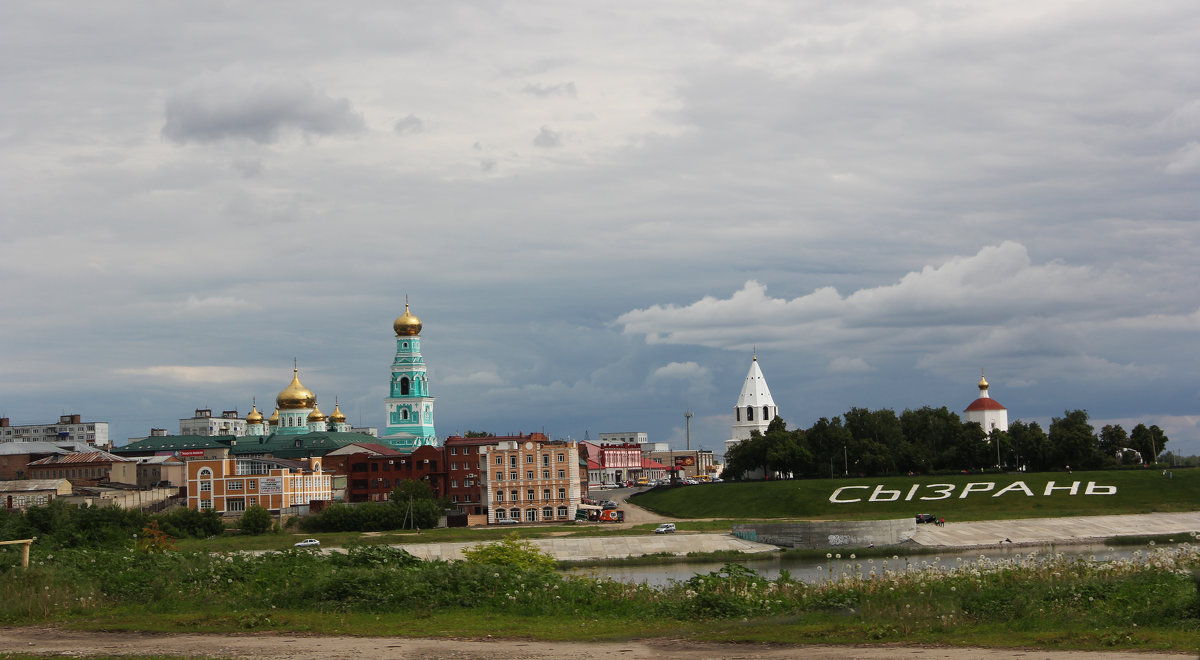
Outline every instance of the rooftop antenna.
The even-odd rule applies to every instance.
[[[690,410],[685,407],[685,411],[684,415],[685,419],[686,436],[686,449],[690,452],[690,420],[693,416],[693,414]]]

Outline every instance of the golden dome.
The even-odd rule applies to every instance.
[[[301,384],[298,378],[298,370],[294,369],[293,381],[283,390],[279,394],[276,399],[278,409],[314,408],[316,404],[315,394]]]
[[[335,409],[329,417],[329,421],[336,423],[343,423],[347,420],[344,414],[341,410],[340,412],[340,407],[335,403]]]
[[[262,413],[256,410],[256,406],[252,406],[252,411],[248,414],[246,418],[247,424],[251,425],[256,424],[262,424],[264,419]]]
[[[397,336],[419,336],[422,326],[421,320],[410,312],[408,303],[406,302],[405,313],[394,321],[393,327]]]
[[[268,420],[269,425],[273,426],[277,426],[279,422],[279,411],[277,407],[272,415]]]
[[[979,390],[984,391],[989,388],[989,384],[985,377],[981,375],[981,378],[978,385]]]
[[[314,403],[314,409],[307,417],[307,421],[312,422],[324,421],[326,417]]]

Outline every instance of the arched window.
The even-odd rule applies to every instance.
[[[741,417],[740,412],[741,412],[740,408],[735,407],[735,421],[741,422],[740,417]]]
[[[408,395],[410,391],[410,382],[408,377],[403,377],[400,382],[400,391],[401,395]]]
[[[403,409],[402,411],[401,409],[401,417],[404,421],[409,419],[409,414],[407,409]]]
[[[754,421],[754,408],[751,406],[747,406],[746,410],[747,414],[747,421]]]
[[[762,419],[765,421],[769,421],[771,419],[769,415],[769,407],[767,406],[763,406],[763,415]]]

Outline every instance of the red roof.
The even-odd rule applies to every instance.
[[[973,402],[966,408],[964,412],[987,410],[1006,410],[1006,408],[997,401],[989,397],[980,397]]]
[[[603,468],[600,463],[592,459],[588,458],[587,461],[587,470],[598,470]]]
[[[667,466],[651,459],[643,458],[642,463],[643,469],[666,469]]]

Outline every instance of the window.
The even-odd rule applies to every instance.
[[[741,409],[736,407],[735,408],[735,421],[741,421]]]
[[[762,419],[766,422],[769,418],[769,407],[767,406],[763,406],[762,415]]]
[[[502,509],[496,510],[495,516],[496,520],[504,520],[507,518],[506,511]]]
[[[746,421],[754,421],[754,408],[750,406],[746,406],[746,417],[747,417]]]
[[[519,501],[519,493],[517,490],[513,490],[511,491],[510,492],[510,501],[515,502]]]
[[[498,502],[503,502],[504,500],[504,492],[502,491],[497,491],[496,494],[495,500]]]
[[[553,517],[553,511],[551,507],[544,507],[542,510],[542,514],[543,520],[551,520]]]
[[[497,454],[495,462],[498,466],[503,464],[503,456]]]
[[[451,480],[450,485],[451,488],[457,488],[458,484],[457,480]]]
[[[248,506],[255,506],[257,503],[257,498],[252,496],[247,498],[247,502]]]
[[[527,489],[526,494],[526,499],[529,501],[534,501],[535,499],[535,490],[531,489]]]
[[[526,460],[525,462],[528,464],[532,464],[534,461],[534,457],[532,454],[528,454],[525,456]]]
[[[408,377],[402,377],[400,383],[400,392],[402,396],[409,394],[410,390],[410,382]]]
[[[201,499],[199,503],[200,509],[212,509],[212,500]]]
[[[510,479],[513,480],[518,480],[519,478],[519,473],[515,471],[514,471],[510,473]]]
[[[452,447],[451,450],[451,455],[457,455],[457,447]]]
[[[456,503],[460,500],[458,500],[458,495],[456,494],[452,494],[451,499],[452,503]]]
[[[532,470],[527,470],[526,473],[526,480],[530,480],[534,479],[534,471]]]
[[[542,457],[542,465],[544,466],[548,466],[550,462],[550,455],[548,454],[543,454]]]
[[[560,506],[557,510],[557,518],[566,518],[568,514],[568,508],[564,506]]]
[[[257,480],[250,480],[247,482],[248,488],[248,490],[256,490],[257,488]]]
[[[227,490],[243,490],[243,480],[230,480],[226,482],[226,486]]]
[[[458,468],[458,463],[453,461],[450,465],[450,469],[453,470],[457,470]]]
[[[558,453],[557,456],[557,461],[560,462],[564,462],[565,460],[565,454],[563,453]]]
[[[203,492],[208,492],[212,490],[212,486],[211,482],[207,481],[202,481],[200,484],[200,490]]]
[[[514,508],[509,511],[511,519],[520,521],[521,517],[520,509]]]
[[[542,473],[542,478],[545,479],[549,479],[550,477],[550,470],[543,470]]]
[[[234,499],[228,499],[226,502],[226,511],[244,511],[246,507],[245,500],[239,498]]]
[[[502,471],[498,471],[496,472],[495,473],[495,479],[496,481],[500,481],[504,480],[503,478],[504,474]]]
[[[566,490],[562,488],[559,488],[557,492],[558,492],[558,499],[561,500],[565,500],[566,498]]]
[[[510,467],[517,467],[518,463],[518,457],[514,454],[509,457],[509,461]]]
[[[565,478],[565,471],[561,469],[557,471],[557,477],[560,479]]]
[[[547,501],[551,499],[551,490],[547,488],[548,489],[543,489],[542,494],[542,499]]]

